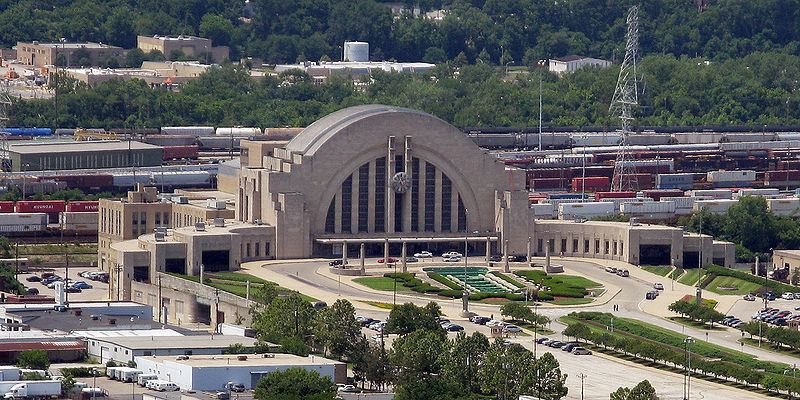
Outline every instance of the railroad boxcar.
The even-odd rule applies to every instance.
[[[199,156],[199,146],[193,145],[189,145],[185,146],[162,146],[162,156],[163,160],[188,159],[197,159]]]
[[[610,187],[610,179],[607,177],[591,177],[581,178],[577,177],[572,179],[572,191],[579,192],[583,191],[594,192],[599,192],[608,191]]]
[[[72,201],[67,204],[66,212],[97,212],[99,209],[99,201]]]
[[[70,175],[47,175],[39,176],[39,180],[52,180],[66,183],[67,187],[71,189],[78,188],[78,189],[99,190],[113,187],[113,177],[109,174],[72,174]]]
[[[680,197],[684,195],[683,190],[677,189],[657,189],[653,190],[644,190],[643,193],[644,197],[652,198],[655,202],[659,202],[663,197]]]

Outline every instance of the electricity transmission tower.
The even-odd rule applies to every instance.
[[[0,154],[0,160],[2,160],[2,165],[0,165],[0,171],[10,171],[11,169],[9,153],[9,147],[8,134],[6,131],[6,126],[8,119],[8,110],[10,109],[11,105],[10,97],[8,91],[8,81],[4,80],[0,85]]]
[[[613,184],[612,188],[617,191],[634,190],[638,189],[638,182],[634,182],[632,175],[634,169],[629,158],[630,135],[632,134],[633,116],[633,110],[638,104],[639,82],[637,70],[638,52],[639,43],[638,38],[638,6],[633,6],[628,10],[626,40],[626,51],[620,70],[617,83],[609,110],[619,118],[621,123],[621,138],[615,166]]]

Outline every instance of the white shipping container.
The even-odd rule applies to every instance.
[[[531,208],[533,211],[535,219],[554,219],[557,215],[557,210],[555,205],[550,203],[539,203],[537,204],[532,204]]]
[[[693,190],[688,192],[689,195],[693,197],[710,197],[716,199],[732,199],[733,191],[729,189],[710,189],[706,190]]]
[[[756,177],[756,172],[752,170],[748,170],[726,171],[721,170],[719,171],[711,171],[707,172],[707,182],[750,182],[755,181]]]
[[[161,134],[166,135],[183,135],[206,136],[212,136],[216,133],[214,127],[202,126],[180,126],[176,127],[161,127]]]
[[[654,200],[651,198],[613,198],[611,199],[603,199],[603,201],[613,203],[614,205],[615,212],[619,212],[622,204],[628,203],[645,202],[651,202]]]
[[[98,224],[99,212],[97,211],[92,212],[64,212],[60,213],[59,218],[59,223],[63,225],[66,224]]]
[[[153,173],[152,177],[152,184],[156,185],[177,186],[185,186],[206,185],[211,183],[211,175],[209,172],[201,171],[182,171],[178,172]]]
[[[773,199],[766,199],[767,207],[773,214],[782,216],[787,215],[796,214],[800,214],[800,198],[792,197],[793,198]]]
[[[776,188],[763,188],[761,189],[742,189],[738,191],[734,198],[740,198],[744,196],[760,196],[764,197],[775,196],[780,196],[780,190]]]
[[[616,214],[617,212],[614,207],[614,203],[610,202],[585,202],[583,203],[570,203],[560,204],[558,210],[558,215],[559,219],[569,220],[578,217],[583,217],[588,218]]]
[[[216,135],[233,136],[245,136],[245,137],[262,135],[261,129],[256,127],[217,127],[216,130]]]
[[[676,204],[670,201],[660,201],[658,202],[639,202],[625,203],[621,204],[621,213],[628,215],[640,215],[663,214],[675,214]]]
[[[729,208],[734,205],[738,203],[738,200],[717,199],[713,200],[699,200],[694,203],[693,211],[699,211],[704,208],[708,208],[711,213],[719,214],[726,213]]]
[[[671,159],[646,159],[644,160],[631,160],[625,161],[620,165],[627,166],[635,167],[648,166],[669,166],[669,170],[672,171],[674,170],[674,161]]]
[[[599,146],[612,146],[618,144],[621,136],[617,133],[607,133],[599,134],[595,133],[589,134],[583,134],[575,133],[571,135],[573,146],[577,147],[582,146],[592,147]]]
[[[45,213],[0,213],[0,232],[41,232],[46,230],[48,222],[48,215]]]
[[[674,202],[676,210],[685,209],[692,209],[695,202],[699,198],[695,197],[662,197],[660,201],[665,201]]]

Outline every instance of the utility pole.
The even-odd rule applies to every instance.
[[[581,400],[584,400],[584,379],[588,376],[583,373],[579,373],[577,376],[581,381]]]
[[[539,113],[538,124],[539,138],[538,140],[539,152],[543,151],[542,142],[542,84],[543,80],[542,75],[542,70],[546,64],[546,60],[541,59],[538,63],[539,67]]]

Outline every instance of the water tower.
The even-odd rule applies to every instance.
[[[345,41],[344,44],[344,48],[343,61],[360,62],[369,62],[369,42]]]

